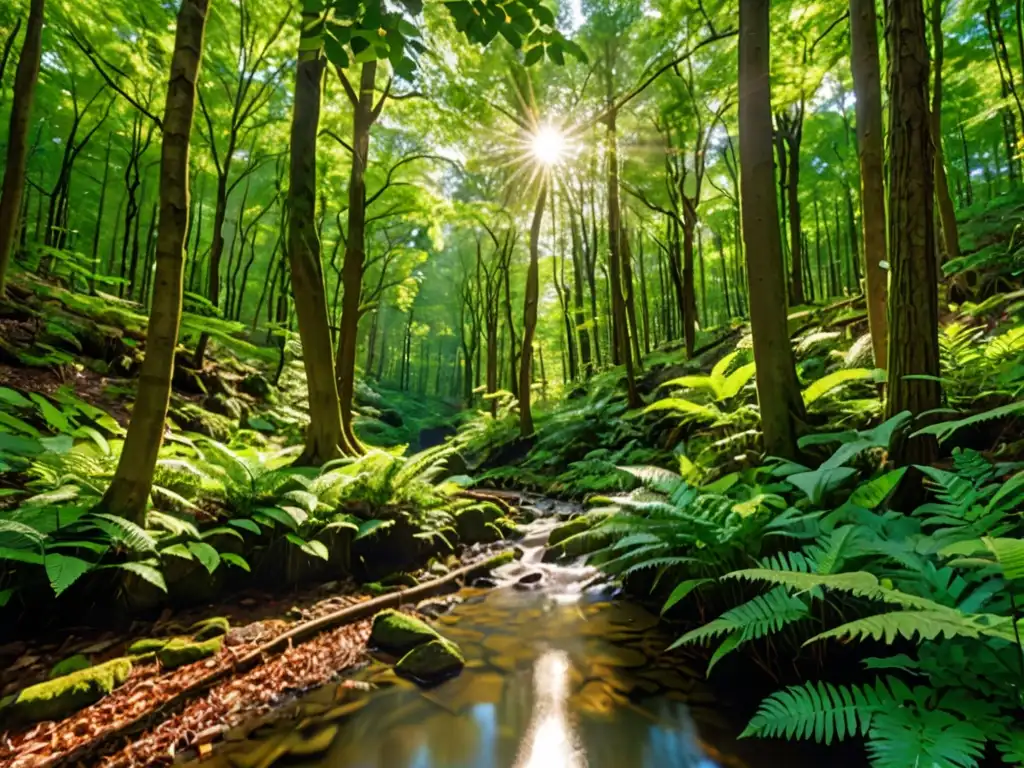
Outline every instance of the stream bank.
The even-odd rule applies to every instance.
[[[279,764],[347,768],[634,768],[741,766],[808,766],[821,764],[820,750],[803,751],[788,745],[736,740],[745,718],[704,681],[702,660],[664,651],[675,635],[645,608],[628,601],[585,564],[543,562],[548,533],[573,509],[549,500],[530,499],[529,510],[537,516],[518,543],[523,557],[492,572],[494,586],[464,588],[450,598],[420,603],[419,613],[437,615],[433,624],[442,635],[458,644],[467,662],[461,675],[425,690],[397,676],[380,653],[348,679],[310,691],[267,717],[228,730],[222,744],[197,749],[192,765],[240,768],[270,768]]]

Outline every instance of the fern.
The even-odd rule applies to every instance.
[[[786,625],[807,617],[807,607],[803,601],[792,596],[784,589],[779,588],[757,597],[725,612],[717,619],[680,637],[668,648],[671,650],[686,644],[701,643],[727,633],[739,632],[741,642],[760,638],[780,630]]]
[[[741,736],[784,737],[788,739],[812,739],[827,744],[856,735],[867,736],[874,717],[879,713],[913,700],[913,696],[907,687],[896,678],[878,679],[873,686],[839,686],[824,682],[807,682],[772,694],[763,701]]]
[[[805,389],[802,394],[805,405],[811,405],[834,390],[856,381],[868,380],[874,378],[874,373],[871,369],[857,368],[850,368],[836,371],[816,380]]]
[[[806,644],[830,638],[844,638],[884,640],[885,644],[891,644],[900,637],[913,641],[917,635],[922,641],[940,638],[966,637],[976,639],[987,636],[1014,643],[1012,620],[987,614],[965,615],[950,607],[941,609],[896,611],[858,619],[821,633],[807,640]]]
[[[941,443],[948,439],[959,430],[989,421],[1017,415],[1024,412],[1024,400],[991,409],[962,419],[930,425],[916,431],[912,436],[916,437],[924,435],[934,435]]]

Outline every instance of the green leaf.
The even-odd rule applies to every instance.
[[[0,452],[5,452],[16,456],[27,457],[31,457],[43,452],[45,449],[41,441],[36,439],[14,435],[6,432],[0,432]]]
[[[136,524],[126,519],[106,513],[91,513],[88,518],[88,522],[92,523],[108,534],[114,542],[125,544],[131,551],[141,552],[156,552],[156,542],[146,531]]]
[[[855,381],[860,381],[873,378],[873,371],[869,369],[857,368],[838,370],[815,381],[802,392],[805,405],[810,405],[835,389]]]
[[[0,411],[0,425],[4,426],[11,429],[34,438],[39,438],[41,434],[38,429],[19,418],[3,411]]]
[[[357,541],[363,538],[373,535],[394,525],[394,520],[389,520],[374,519],[363,522],[359,525],[358,532],[352,541]]]
[[[160,550],[161,556],[172,556],[181,558],[187,560],[193,560],[195,555],[182,543],[177,543]]]
[[[247,572],[251,571],[249,564],[242,556],[234,553],[227,552],[220,555],[222,560],[230,565],[237,567]]]
[[[534,65],[540,61],[544,56],[544,45],[535,45],[526,50],[523,62],[525,66],[529,67]]]
[[[30,408],[33,402],[26,398],[18,391],[8,387],[0,387],[0,401],[4,402],[19,408]]]
[[[73,429],[70,422],[65,414],[59,410],[43,396],[41,394],[33,392],[29,396],[37,405],[44,419],[53,431],[63,434],[69,434]]]
[[[94,564],[75,557],[60,554],[48,553],[45,557],[44,566],[51,586],[56,596],[60,595],[84,574],[93,568]]]
[[[219,552],[212,546],[204,542],[191,541],[187,543],[187,547],[196,557],[209,573],[213,573],[220,564],[221,557]]]
[[[5,607],[8,603],[13,595],[15,594],[16,590],[12,588],[0,590],[0,608]]]
[[[61,455],[68,455],[73,449],[73,437],[69,435],[59,435],[57,436],[40,438],[39,442],[46,451]]]
[[[162,573],[158,568],[148,563],[131,561],[113,566],[122,570],[128,571],[140,577],[157,588],[166,593],[167,587]]]
[[[329,558],[329,552],[326,546],[322,542],[315,540],[306,540],[294,533],[287,533],[286,539],[293,544],[298,547],[306,554],[327,561]]]
[[[97,446],[103,456],[110,456],[110,447],[108,441],[99,431],[92,427],[86,426],[80,426],[72,433],[76,437],[82,437],[91,439]]]
[[[822,468],[809,472],[804,472],[788,475],[786,480],[803,492],[814,505],[820,504],[827,493],[836,488],[850,478],[856,475],[856,470],[845,467],[825,468],[822,464]]]
[[[236,519],[228,520],[228,524],[257,535],[260,535],[262,531],[258,524],[252,520],[247,518],[240,518]]]
[[[307,515],[304,511],[294,507],[261,507],[256,510],[255,514],[268,518],[273,521],[278,522],[293,530],[297,530],[300,524],[305,521]]]
[[[897,486],[908,469],[904,467],[886,473],[856,488],[849,498],[849,502],[867,509],[874,509],[887,499]]]

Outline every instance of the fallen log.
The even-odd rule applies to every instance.
[[[212,671],[151,710],[100,733],[93,739],[69,751],[52,756],[38,763],[39,768],[50,768],[88,763],[87,759],[98,755],[112,741],[131,737],[144,731],[226,678],[249,671],[291,646],[333,628],[358,621],[390,608],[396,608],[437,594],[460,581],[484,574],[508,561],[514,550],[505,550],[482,561],[459,568],[441,577],[401,591],[377,597],[299,625],[267,642],[230,665]]]

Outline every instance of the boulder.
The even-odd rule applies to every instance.
[[[224,640],[223,636],[217,636],[204,641],[196,642],[188,638],[174,638],[156,652],[157,658],[165,669],[174,669],[214,655],[220,652]]]
[[[455,512],[456,529],[460,540],[465,543],[488,543],[500,540],[502,536],[501,531],[496,524],[503,516],[503,512],[497,505],[490,502],[485,501],[476,503]]]
[[[411,650],[399,660],[394,669],[397,674],[423,684],[434,684],[458,674],[466,663],[459,649],[451,642],[442,638],[436,638]]]
[[[9,725],[26,724],[41,721],[58,721],[100,700],[126,681],[132,671],[132,661],[127,658],[118,658],[96,666],[86,668],[27,688],[0,701],[0,718]]]
[[[375,616],[369,641],[370,645],[396,655],[405,654],[416,647],[440,638],[439,634],[424,622],[410,615],[393,610],[386,610]]]

